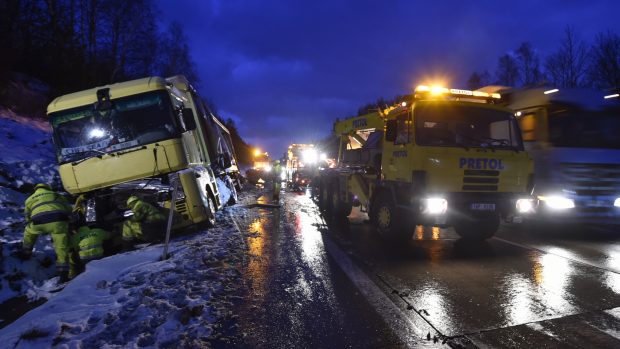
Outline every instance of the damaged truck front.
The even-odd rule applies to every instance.
[[[93,224],[116,231],[128,212],[125,203],[128,197],[133,195],[167,210],[172,208],[174,212],[173,228],[179,228],[199,223],[205,223],[210,226],[215,224],[215,211],[226,203],[221,202],[216,179],[211,163],[207,133],[200,127],[202,114],[195,102],[195,91],[183,76],[168,78],[152,77],[109,85],[66,95],[56,98],[48,107],[49,120],[53,128],[53,136],[61,180],[66,191],[76,196],[80,223]],[[174,187],[178,188],[177,195],[173,200]]]

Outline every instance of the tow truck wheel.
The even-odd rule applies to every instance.
[[[467,220],[463,220],[454,224],[454,228],[456,232],[462,239],[472,241],[482,241],[491,238],[497,231],[500,223],[499,216],[496,215],[483,218],[479,218]]]
[[[210,195],[208,193],[207,195],[207,213],[206,211],[207,216],[207,220],[206,222],[207,228],[212,228],[214,227],[216,222],[215,217],[215,211],[216,211],[214,202]]]
[[[390,241],[407,241],[412,238],[413,230],[408,228],[410,227],[409,220],[403,215],[398,213],[396,206],[388,195],[382,194],[377,200],[372,211],[372,220],[381,238]]]

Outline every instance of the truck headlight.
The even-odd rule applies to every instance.
[[[523,213],[521,214],[532,212],[534,209],[534,203],[532,199],[518,199],[516,202],[516,208],[518,213]]]
[[[448,204],[446,199],[442,198],[435,197],[423,199],[424,205],[423,212],[426,214],[436,215],[440,215],[446,213]]]
[[[575,208],[574,201],[571,199],[560,196],[540,196],[539,199],[544,202],[549,208],[557,210]]]
[[[614,202],[614,206],[616,207],[620,207],[620,198],[616,198]]]

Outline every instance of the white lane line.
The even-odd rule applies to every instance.
[[[564,258],[571,261],[592,267],[606,271],[612,272],[620,275],[620,269],[613,268],[606,266],[589,262],[590,261],[583,260],[579,258],[575,258],[575,256],[569,256],[557,253],[541,248],[523,244],[507,240],[497,237],[493,237],[493,239],[512,245],[523,248],[528,249],[535,250],[544,253],[553,255]]]
[[[432,340],[430,343],[422,339],[424,330],[418,326],[398,307],[394,303],[360,268],[356,266],[350,258],[332,240],[327,237],[323,242],[326,250],[375,310],[382,318],[385,323],[402,342],[410,347],[418,347],[422,345],[432,345]]]

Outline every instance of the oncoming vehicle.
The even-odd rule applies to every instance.
[[[543,223],[584,224],[602,226],[618,225],[620,221],[620,139],[620,107],[617,94],[605,94],[599,91],[583,89],[530,88],[532,89],[512,89],[505,92],[507,106],[514,110],[521,126],[526,149],[531,153],[535,161],[536,175],[534,193],[539,201],[538,210],[530,217],[534,222]]]
[[[494,104],[501,96],[482,92],[423,86],[419,86],[414,95],[397,105],[372,113],[339,121],[334,124],[335,134],[341,141],[337,168],[322,170],[319,188],[319,206],[331,216],[342,217],[349,215],[353,206],[358,206],[367,213],[381,235],[389,239],[410,239],[417,225],[453,226],[461,237],[474,240],[486,239],[494,235],[502,218],[508,221],[531,210],[534,203],[530,196],[533,185],[533,162],[524,150],[518,123],[511,111]]]
[[[310,187],[312,185],[312,181],[315,174],[305,171],[301,170],[293,173],[292,178],[292,182],[291,186],[292,190],[297,191],[302,191],[306,188]]]
[[[209,133],[205,126],[208,114],[201,112],[198,95],[184,77],[176,76],[171,78],[152,77],[104,86],[58,97],[48,107],[48,116],[53,129],[53,136],[61,179],[65,190],[71,194],[80,196],[81,210],[80,224],[93,223],[109,230],[117,229],[126,214],[126,199],[132,195],[174,212],[174,228],[205,222],[215,225],[215,211],[222,207],[215,174],[211,165],[214,160],[210,151]]]

